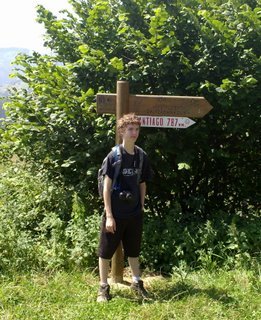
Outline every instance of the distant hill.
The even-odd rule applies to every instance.
[[[21,48],[12,47],[8,48],[0,48],[0,96],[3,97],[7,97],[8,93],[8,86],[17,84],[20,80],[16,79],[9,78],[9,75],[14,67],[14,66],[10,64],[13,62],[18,53],[24,53],[29,54],[30,50],[25,48]],[[2,109],[3,100],[0,100],[0,118],[4,116],[4,112]]]
[[[13,62],[15,58],[18,53],[25,53],[29,54],[31,50],[24,48],[0,48],[0,86],[4,86],[13,82],[15,82],[15,80],[9,78],[9,74],[10,74],[13,67],[10,62]]]

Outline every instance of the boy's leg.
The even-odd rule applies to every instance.
[[[136,258],[129,257],[128,260],[132,273],[132,282],[131,289],[137,293],[137,294],[143,298],[148,298],[148,293],[144,287],[143,285],[143,281],[140,278],[140,272],[139,259],[138,257]]]
[[[140,279],[140,269],[139,258],[137,257],[128,257],[128,262],[131,269],[132,274],[133,282],[138,282]]]
[[[97,301],[100,302],[105,302],[111,299],[111,297],[109,293],[110,289],[108,282],[108,276],[111,258],[116,250],[121,240],[122,228],[122,223],[116,223],[116,229],[115,233],[108,233],[105,228],[106,218],[103,216],[100,237],[100,242],[98,251],[99,261],[100,288],[99,289]]]
[[[125,231],[123,241],[124,247],[132,273],[133,282],[132,283],[131,288],[143,298],[147,298],[149,293],[144,289],[143,282],[140,278],[140,271],[139,256],[141,244],[142,234],[143,216],[141,215],[129,220],[128,226]]]
[[[104,259],[99,257],[99,269],[100,283],[101,285],[106,284],[108,284],[108,276],[110,264],[110,260],[108,259]]]
[[[97,302],[106,302],[110,300],[111,299],[110,292],[110,287],[108,284],[108,275],[109,271],[110,261],[109,259],[104,259],[99,257],[99,268],[100,282],[100,286],[97,299]]]
[[[124,233],[123,240],[123,244],[124,250],[128,258],[129,265],[131,269],[134,282],[136,279],[136,282],[140,280],[140,270],[139,257],[141,245],[142,235],[143,216],[141,215],[139,216],[128,219],[128,223]]]

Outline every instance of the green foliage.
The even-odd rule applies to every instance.
[[[1,273],[11,273],[15,271],[28,271],[34,269],[40,269],[51,270],[63,268],[88,268],[96,266],[96,250],[97,246],[99,222],[100,218],[98,214],[94,214],[88,217],[86,215],[86,210],[76,194],[68,191],[63,186],[59,186],[47,181],[39,174],[33,175],[20,165],[10,167],[6,166],[1,170],[0,195],[0,267]]]
[[[9,102],[5,103],[7,118],[2,124],[1,135],[1,157],[7,158],[15,154],[34,170],[46,176],[67,195],[71,207],[75,200],[79,206],[78,210],[93,218],[93,212],[102,211],[101,203],[97,194],[97,172],[103,158],[114,143],[115,116],[96,115],[95,96],[98,92],[115,92],[117,79],[129,80],[132,93],[205,96],[214,108],[208,115],[186,130],[143,128],[139,143],[149,154],[155,175],[153,183],[149,187],[147,203],[149,218],[146,224],[144,260],[152,266],[174,266],[182,259],[189,263],[213,266],[227,259],[232,263],[260,253],[258,242],[260,191],[259,149],[260,135],[259,121],[261,94],[260,81],[261,77],[260,42],[261,38],[260,17],[260,1],[250,0],[213,1],[193,0],[163,1],[154,0],[108,1],[91,1],[70,0],[75,14],[65,12],[65,17],[60,20],[42,6],[38,6],[38,21],[46,27],[45,43],[53,52],[53,56],[21,55],[14,61],[18,66],[14,72],[28,87],[21,89],[13,89]],[[45,233],[51,224],[56,226],[57,234],[50,252],[57,257],[57,265],[65,261],[68,254],[63,241],[67,236],[78,249],[72,249],[70,253],[78,264],[89,263],[83,253],[87,247],[93,250],[94,244],[84,239],[85,221],[80,217],[81,232],[77,230],[72,208],[60,216],[59,208],[50,211],[41,225]],[[157,240],[149,233],[159,229],[165,236]],[[153,254],[150,249],[153,244],[160,247]],[[59,257],[54,253],[59,244]]]
[[[142,257],[143,264],[153,269],[160,270],[168,273],[182,263],[187,264],[191,267],[196,267],[200,266],[209,270],[224,266],[230,268],[243,266],[247,267],[251,265],[254,257],[260,262],[260,240],[261,235],[260,226],[260,216],[253,211],[250,216],[246,217],[239,214],[234,216],[232,220],[226,213],[219,211],[205,222],[200,223],[187,217],[183,216],[181,209],[177,204],[173,203],[170,210],[166,213],[165,217],[146,216],[145,221],[144,239],[141,258]]]

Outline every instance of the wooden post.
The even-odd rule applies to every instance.
[[[118,124],[118,121],[123,115],[128,113],[129,111],[129,85],[128,81],[117,81],[117,85],[116,104],[116,119]],[[116,128],[116,144],[117,144],[121,143],[121,139]]]
[[[126,81],[117,81],[117,85],[116,108],[116,115],[117,123],[119,122],[118,121],[123,115],[128,113],[129,107],[129,83]],[[111,279],[112,283],[122,283],[123,281],[124,260],[124,256],[122,244],[120,244],[115,253],[112,259],[112,264]],[[119,144],[121,142],[121,138],[117,130],[117,125],[116,128],[116,144]]]

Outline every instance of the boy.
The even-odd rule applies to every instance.
[[[133,281],[131,288],[143,297],[147,297],[147,293],[143,286],[143,282],[140,278],[139,256],[140,252],[142,234],[143,212],[146,190],[146,181],[151,180],[151,169],[148,160],[147,154],[142,150],[138,151],[135,143],[139,135],[140,129],[140,120],[134,113],[125,115],[119,119],[117,129],[122,139],[122,143],[120,146],[122,157],[121,167],[118,179],[118,187],[111,192],[114,171],[113,160],[113,150],[108,154],[104,172],[105,176],[103,193],[104,205],[104,215],[101,228],[99,251],[99,264],[100,286],[97,299],[98,302],[105,302],[111,299],[110,294],[110,287],[108,284],[108,276],[110,261],[117,248],[121,241],[132,272]],[[143,160],[141,170],[139,167],[139,152],[143,152]]]

